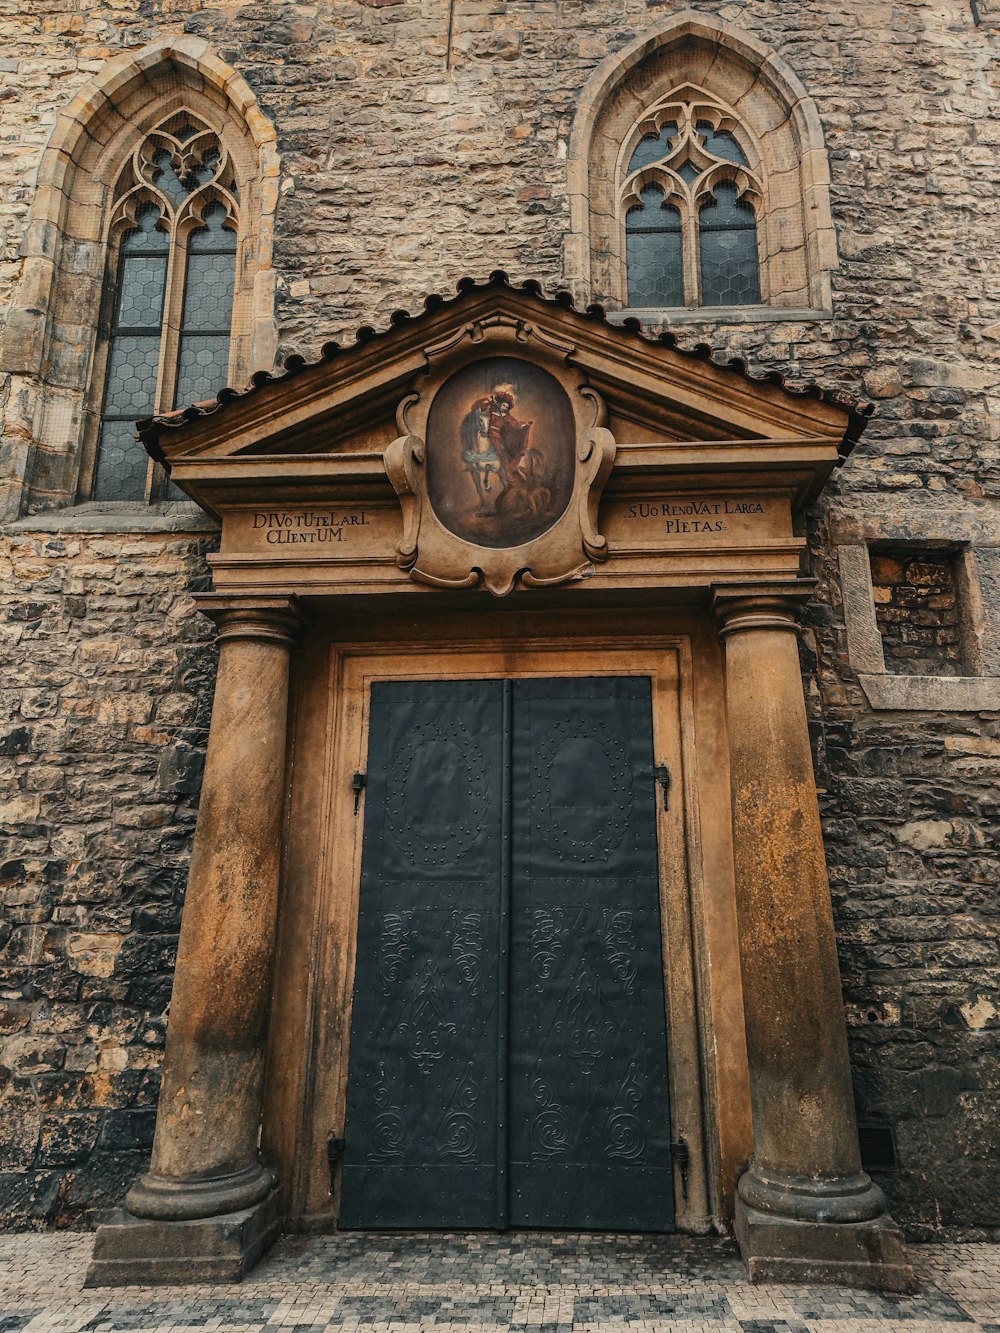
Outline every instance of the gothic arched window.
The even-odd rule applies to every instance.
[[[757,304],[761,298],[756,212],[763,194],[759,173],[750,163],[760,159],[746,130],[723,107],[704,97],[676,93],[651,107],[636,124],[626,143],[628,150],[620,190],[620,204],[624,222],[627,305],[640,308],[690,307]]]
[[[245,79],[200,37],[168,36],[108,60],[60,112],[40,162],[22,246],[22,270],[3,331],[0,361],[10,376],[8,412],[16,405],[19,441],[0,500],[7,516],[107,498],[157,499],[178,496],[132,436],[136,418],[212,395],[225,383],[242,384],[256,371],[272,369],[277,343],[273,235],[281,172],[276,135]]]
[[[837,266],[836,240],[830,208],[829,165],[818,108],[782,56],[730,22],[688,8],[657,21],[600,63],[581,90],[567,151],[567,180],[570,223],[563,249],[565,282],[577,302],[606,304],[613,316],[626,309],[651,324],[726,320],[729,308],[735,321],[823,318],[832,314],[832,275]]]
[[[97,500],[139,500],[164,489],[145,453],[132,437],[136,419],[211,396],[227,383],[237,254],[238,195],[233,168],[219,135],[192,115],[181,111],[160,125],[139,142],[118,182],[111,226],[105,300],[109,323],[104,364],[104,391],[92,495]]]

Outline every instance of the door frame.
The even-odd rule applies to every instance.
[[[281,1162],[291,1225],[328,1231],[336,1225],[340,1183],[331,1195],[327,1139],[343,1138],[361,865],[364,796],[355,818],[351,779],[367,765],[371,683],[382,680],[502,679],[637,675],[651,680],[654,762],[669,764],[672,797],[666,811],[657,793],[656,810],[671,1140],[684,1136],[691,1158],[684,1183],[679,1166],[675,1170],[676,1230],[703,1233],[718,1229],[730,1212],[735,1164],[750,1150],[749,1105],[729,831],[728,771],[716,772],[726,747],[707,734],[725,724],[712,710],[712,680],[700,684],[694,664],[715,642],[710,632],[631,637],[605,635],[570,639],[545,637],[456,642],[336,643],[317,635],[305,648],[293,723],[290,762],[291,785],[262,1140],[264,1150]],[[699,781],[695,731],[706,740],[710,783]]]

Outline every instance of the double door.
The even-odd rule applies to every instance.
[[[644,677],[382,683],[373,686],[340,1216],[340,1227],[498,1228],[524,1226],[666,1231],[674,1226],[649,683]]]

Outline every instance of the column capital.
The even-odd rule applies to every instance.
[[[297,597],[283,596],[234,596],[207,593],[196,594],[194,599],[199,610],[217,624],[219,641],[246,640],[277,643],[292,647],[308,618]]]
[[[773,630],[797,633],[801,617],[806,605],[811,598],[817,581],[813,579],[798,579],[781,582],[745,584],[717,585],[712,590],[712,610],[720,629],[720,636],[726,636],[749,630]]]

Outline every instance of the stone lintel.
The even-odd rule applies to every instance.
[[[1000,709],[1000,676],[960,677],[884,674],[859,674],[858,679],[872,708],[879,710],[898,710],[940,712],[988,712]]]
[[[1000,514],[995,502],[974,497],[944,492],[926,493],[910,496],[893,493],[858,492],[837,497],[832,503],[830,513],[831,540],[835,546],[865,545],[874,542],[894,544],[914,543],[953,546],[966,543],[976,546],[1000,546]]]
[[[715,328],[722,324],[736,325],[766,323],[775,325],[783,323],[816,323],[829,320],[829,312],[819,307],[768,305],[761,304],[757,306],[737,306],[674,308],[649,307],[645,308],[630,307],[607,312],[607,319],[610,324],[620,325],[628,318],[636,318],[649,327],[664,328],[682,324],[709,325]]]

